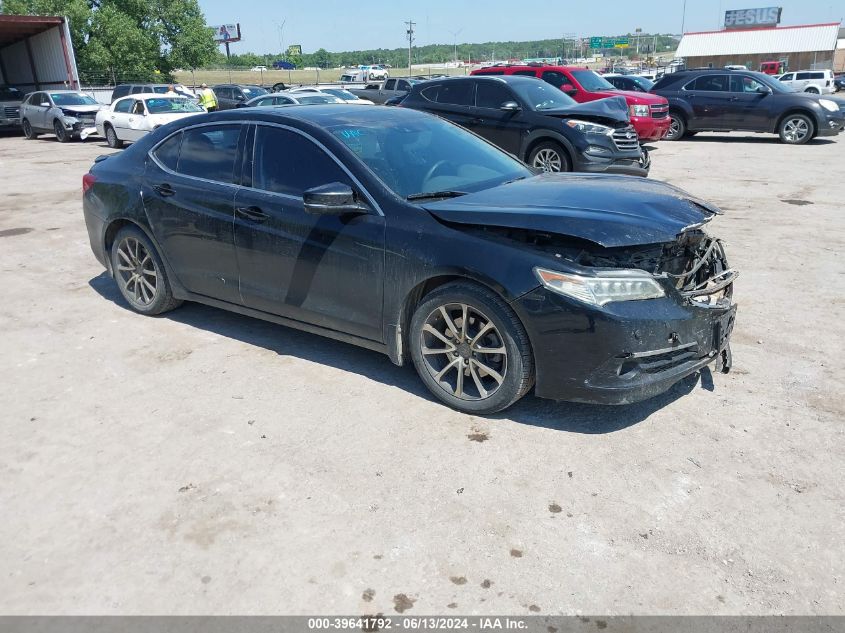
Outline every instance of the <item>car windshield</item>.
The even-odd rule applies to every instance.
[[[98,105],[98,102],[89,96],[81,93],[50,93],[50,96],[53,102],[56,106],[69,106]]]
[[[189,113],[196,113],[203,112],[203,109],[186,98],[152,98],[146,100],[147,108],[150,114],[166,114]]]
[[[642,88],[646,92],[650,91],[655,85],[652,81],[646,78],[642,77],[631,77],[632,81]]]
[[[347,91],[339,89],[324,89],[323,92],[330,94],[341,99],[345,101],[353,101],[358,100],[358,97]]]
[[[455,125],[434,117],[390,118],[377,122],[367,120],[358,125],[350,124],[331,126],[328,130],[348,148],[393,191],[401,197],[438,192],[474,192],[490,188],[512,180],[534,175],[522,163],[472,134]]]
[[[575,70],[570,73],[585,91],[590,91],[611,90],[615,89],[613,85],[593,71],[589,70]]]
[[[259,87],[243,87],[242,90],[248,99],[256,97],[261,95],[268,94],[268,92],[266,89]]]
[[[510,86],[532,110],[539,111],[570,107],[576,103],[573,99],[559,89],[543,81],[532,80],[523,82],[514,83]]]
[[[0,89],[0,101],[18,101],[22,100],[23,96],[21,92],[17,89],[13,87],[7,86],[2,86]]]

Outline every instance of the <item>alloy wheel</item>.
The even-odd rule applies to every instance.
[[[64,128],[60,122],[56,121],[54,124],[54,132],[56,137],[59,142],[64,142],[66,139],[66,132]]]
[[[560,172],[562,169],[562,160],[560,155],[556,150],[546,148],[539,151],[534,158],[532,166],[541,169],[545,172]]]
[[[120,282],[123,286],[126,296],[141,306],[148,306],[155,300],[158,290],[158,273],[154,260],[141,241],[133,237],[126,237],[120,243],[117,250],[118,258],[117,270]]]
[[[791,143],[799,143],[805,139],[810,132],[810,127],[806,120],[802,118],[792,118],[785,122],[783,130],[783,135],[786,140]]]
[[[671,139],[675,139],[679,137],[681,133],[681,122],[674,116],[670,118],[670,123],[669,130],[667,136]]]
[[[489,317],[471,306],[461,303],[450,303],[438,307],[427,317],[419,338],[420,352],[427,370],[444,392],[463,400],[484,400],[494,395],[501,387],[507,374],[508,364],[507,353],[503,337]]]

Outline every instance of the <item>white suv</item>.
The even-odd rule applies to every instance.
[[[779,77],[780,81],[797,92],[806,92],[816,94],[833,94],[835,90],[833,71],[829,70],[815,70],[811,71],[805,70],[806,71],[788,72]]]

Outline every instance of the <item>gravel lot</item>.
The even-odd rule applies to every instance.
[[[0,136],[0,267],[2,348],[0,406],[0,612],[5,614],[304,613],[507,614],[845,614],[845,444],[842,431],[845,417],[845,215],[845,139],[789,148],[771,137],[703,134],[687,142],[659,144],[652,174],[720,204],[727,212],[709,230],[725,238],[732,264],[743,272],[735,292],[741,308],[733,340],[734,370],[729,376],[707,373],[654,400],[624,409],[555,403],[529,397],[506,413],[487,419],[458,414],[432,401],[410,367],[398,369],[380,354],[190,303],[161,319],[131,313],[90,251],[81,211],[81,177],[96,156],[110,151],[100,139],[60,146],[50,137],[30,142],[16,136]]]

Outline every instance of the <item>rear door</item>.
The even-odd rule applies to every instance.
[[[148,160],[142,191],[143,199],[153,232],[179,282],[193,293],[235,303],[239,302],[237,261],[235,256],[233,232],[235,186],[235,170],[244,140],[245,127],[237,123],[225,124],[206,124],[188,128],[170,137],[150,152],[152,160]]]
[[[811,77],[811,72],[797,72],[794,80],[793,87],[798,91],[804,91],[810,83]]]
[[[240,273],[240,289],[244,304],[253,308],[376,341],[382,341],[382,310],[385,224],[383,216],[374,208],[370,214],[351,216],[311,215],[304,211],[302,194],[307,189],[335,182],[345,183],[362,195],[361,187],[328,151],[302,132],[286,126],[258,124],[254,129],[254,151],[246,155],[243,186],[236,195],[234,234]]]
[[[710,129],[715,130],[730,129],[728,118],[729,105],[731,97],[729,76],[724,74],[711,74],[707,73],[700,76],[685,86],[681,93],[682,97],[690,103],[693,113],[693,117],[688,123],[689,129]]]
[[[232,109],[234,106],[234,100],[232,88],[227,86],[221,86],[213,89],[218,101],[218,109],[223,110]]]
[[[438,85],[436,104],[432,105],[429,110],[469,130],[477,131],[477,127],[482,121],[475,109],[475,82],[471,80],[448,80]]]

